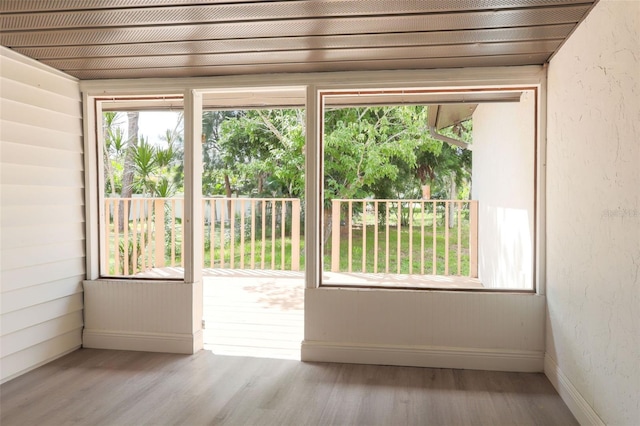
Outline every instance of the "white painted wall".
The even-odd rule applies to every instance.
[[[517,371],[542,371],[544,347],[544,297],[532,294],[419,291],[320,288],[305,290],[305,340],[302,346],[302,359],[308,361],[323,361],[374,364]]]
[[[534,195],[535,113],[534,92],[524,92],[519,103],[478,104],[473,116],[472,198],[479,201],[478,262],[479,277],[484,286],[490,288],[533,289]]]
[[[546,332],[547,353],[545,371],[582,424],[636,425],[640,419],[640,1],[601,0],[590,14],[552,60],[548,69],[547,282],[548,310]]]
[[[0,234],[1,342],[0,346],[2,382],[81,346],[82,310],[82,282],[85,272],[84,228],[83,159],[81,101],[78,81],[0,46],[0,105],[1,227]]]
[[[535,294],[477,293],[423,291],[316,288],[320,263],[313,261],[314,255],[311,248],[307,255],[307,286],[305,298],[305,338],[302,348],[303,360],[453,367],[524,371],[542,371],[544,350],[544,297]],[[265,75],[188,79],[87,81],[80,83],[85,96],[98,95],[189,93],[190,89],[243,88],[308,85],[309,101],[306,117],[312,117],[317,109],[318,96],[316,89],[406,88],[409,83],[424,88],[496,86],[526,86],[543,84],[545,75],[541,66],[449,70],[393,71],[362,73],[329,73],[286,75]],[[311,201],[318,187],[314,173],[319,166],[317,145],[318,131],[312,118],[307,125],[310,142],[307,154],[307,190]],[[311,219],[317,211],[307,213],[307,241],[309,247],[319,247],[319,229]],[[198,291],[194,291],[193,305],[182,307],[195,320],[191,330],[198,330],[196,323],[203,317],[196,311]],[[137,333],[140,327],[134,311],[129,311],[127,330]],[[115,318],[104,315],[106,327],[113,327]],[[142,330],[146,337],[158,330]],[[131,290],[135,292],[136,281],[130,280]],[[105,295],[110,303],[115,303],[111,295]],[[169,293],[158,294],[164,301]],[[87,308],[87,328],[91,314]],[[152,297],[156,292],[150,291],[147,296]],[[89,233],[98,234],[96,228]]]
[[[83,332],[83,347],[93,348],[178,353],[191,354],[202,348],[201,308],[194,314],[194,293],[202,294],[202,282],[191,284],[185,282],[149,280],[145,281],[123,280],[95,280],[84,282],[85,302],[85,328]],[[200,307],[203,300],[198,300]]]

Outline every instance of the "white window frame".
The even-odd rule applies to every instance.
[[[85,148],[86,250],[87,279],[98,279],[100,274],[99,219],[100,192],[98,187],[99,157],[95,119],[97,112],[96,99],[103,97],[163,95],[167,93],[183,93],[185,100],[185,192],[195,190],[199,183],[197,171],[201,170],[201,156],[194,157],[199,152],[194,141],[199,141],[198,111],[202,109],[201,96],[203,92],[214,90],[260,87],[307,86],[306,105],[306,218],[305,229],[307,253],[306,262],[306,287],[312,290],[319,287],[322,272],[321,261],[322,250],[318,224],[321,218],[321,162],[319,149],[321,126],[320,92],[345,90],[430,88],[435,89],[513,88],[525,86],[536,88],[536,130],[535,223],[534,284],[537,294],[545,294],[545,204],[546,112],[546,67],[534,66],[522,67],[474,68],[447,70],[428,70],[269,75],[174,79],[110,80],[82,81],[80,85],[83,95]],[[185,248],[185,282],[196,282],[201,276],[198,260],[197,238],[191,226],[189,248]],[[192,208],[187,219],[194,223],[198,211],[195,207],[201,198],[201,189],[187,201]],[[191,158],[187,164],[187,145],[193,145],[190,154]]]
[[[532,259],[532,288],[522,289],[505,288],[498,289],[480,288],[476,289],[458,288],[450,288],[445,290],[454,291],[476,291],[480,292],[493,291],[501,291],[523,293],[536,293],[539,285],[537,264],[538,260],[537,252],[539,240],[537,236],[538,218],[539,213],[537,207],[538,200],[542,195],[537,188],[539,184],[538,177],[538,161],[540,145],[539,134],[541,130],[539,126],[540,117],[539,113],[540,107],[540,85],[524,85],[520,86],[508,85],[492,86],[443,88],[410,87],[406,88],[390,88],[386,87],[362,88],[354,88],[337,90],[333,89],[325,89],[317,90],[319,98],[318,124],[320,123],[317,142],[318,150],[320,174],[319,178],[320,192],[317,197],[321,207],[324,198],[323,153],[324,136],[321,123],[324,123],[324,100],[328,97],[346,95],[358,96],[377,95],[401,95],[405,93],[415,95],[423,94],[429,95],[449,94],[453,93],[466,94],[508,92],[532,92],[534,99],[534,147],[533,170],[534,174],[531,178],[533,182],[533,209],[534,219],[533,224]],[[442,287],[407,287],[378,285],[374,286],[364,286],[336,283],[325,286],[322,282],[322,272],[318,280],[318,287],[351,287],[356,288],[412,290],[420,289],[435,290],[442,289]],[[323,215],[320,215],[317,227],[318,235],[323,236]],[[319,238],[320,254],[324,253],[324,238]],[[321,262],[321,270],[324,269]]]

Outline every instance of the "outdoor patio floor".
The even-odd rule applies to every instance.
[[[205,268],[203,272],[203,289],[204,303],[203,318],[205,322],[204,347],[219,355],[248,356],[267,358],[300,359],[300,345],[304,337],[304,272],[290,271],[219,269]],[[349,285],[379,287],[454,288],[472,289],[483,288],[478,280],[465,277],[457,277],[385,274],[339,273],[324,272],[323,283],[329,285]],[[152,278],[178,278],[183,276],[183,268],[157,268],[137,276]]]
[[[304,273],[300,272],[216,270],[213,274],[209,269],[205,274],[203,291],[204,299],[203,317],[205,321],[204,340],[205,349],[219,355],[248,356],[300,360],[300,345],[304,336]]]

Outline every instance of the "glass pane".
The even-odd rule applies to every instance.
[[[379,92],[368,94],[376,103],[365,104],[362,97],[345,95],[324,96],[323,127],[324,211],[323,220],[323,285],[406,288],[533,289],[533,263],[535,119],[534,93],[524,91],[500,103],[491,102],[395,105]]]
[[[102,123],[103,179],[104,212],[103,235],[101,256],[101,275],[106,276],[119,276],[166,279],[183,277],[183,239],[184,229],[182,219],[184,196],[184,160],[183,117],[182,112],[154,111],[103,112]]]
[[[323,150],[324,154],[324,284],[396,287],[426,287],[449,282],[456,286],[481,287],[471,260],[470,245],[475,241],[470,221],[476,203],[469,199],[471,182],[471,151],[437,140],[428,131],[428,109],[427,105],[393,106],[362,105],[355,107],[328,107],[324,114]],[[466,144],[471,141],[472,124],[469,118],[441,132]]]

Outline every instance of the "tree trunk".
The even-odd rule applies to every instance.
[[[258,195],[262,195],[263,191],[263,183],[264,179],[262,173],[259,173],[257,177],[257,189]]]
[[[105,179],[108,179],[111,189],[110,194],[112,198],[116,195],[115,188],[115,179],[113,169],[111,162],[111,159],[107,150],[106,151],[106,145],[103,150],[104,161]]]
[[[326,247],[326,245],[331,235],[332,231],[332,209],[333,208],[329,207],[323,210],[324,214],[323,247]]]
[[[137,146],[139,129],[138,125],[139,119],[139,112],[127,112],[128,126],[128,139],[123,170],[121,198],[131,198],[132,196],[134,173],[134,151]],[[125,218],[124,217],[124,206],[121,200],[119,211],[119,230],[120,232],[124,231]],[[128,207],[130,207],[130,202],[128,202]]]
[[[450,187],[449,200],[453,200],[457,199],[457,189],[456,185],[455,172],[450,175],[451,182]],[[451,204],[449,210],[449,228],[453,228],[456,223],[454,223],[456,218],[455,211],[457,207],[455,204]]]
[[[225,191],[226,197],[230,199],[232,196],[231,184],[230,183],[229,175],[225,173],[224,176]],[[232,212],[231,209],[231,200],[227,200],[228,219],[232,218],[231,217]]]
[[[422,199],[426,200],[430,200],[431,198],[431,186],[428,184],[424,184],[421,186],[422,192]]]

